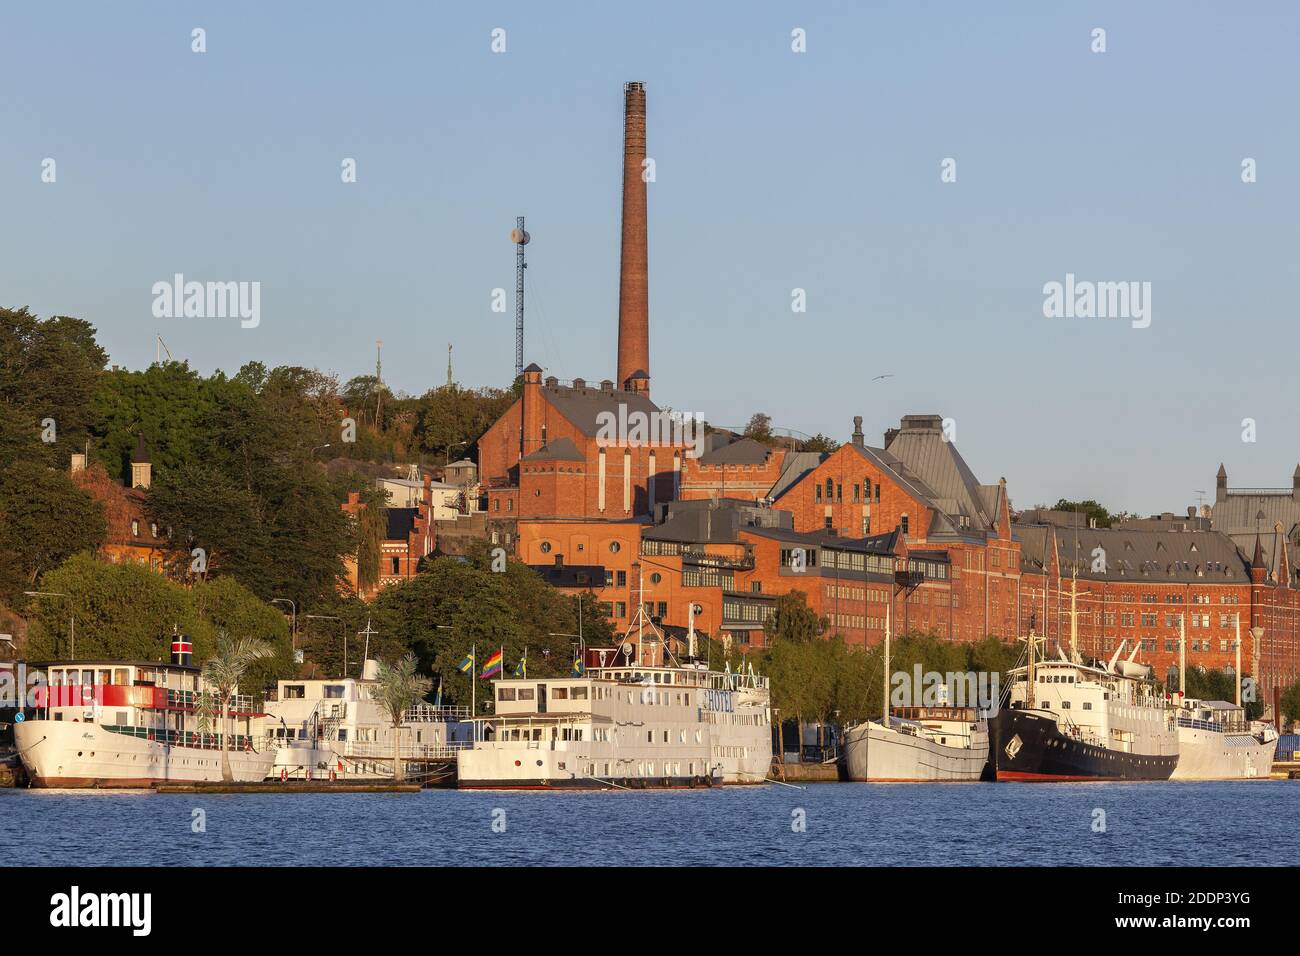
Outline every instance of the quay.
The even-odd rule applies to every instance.
[[[387,783],[380,781],[356,782],[300,781],[262,781],[238,783],[210,782],[193,782],[169,784],[158,784],[151,788],[154,792],[175,794],[180,793],[230,794],[241,793],[282,793],[286,794],[323,793],[415,793],[423,789],[419,783]]]

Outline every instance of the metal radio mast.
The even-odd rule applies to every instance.
[[[525,260],[525,247],[531,238],[525,229],[525,218],[519,215],[516,228],[511,232],[511,240],[516,246],[516,298],[515,373],[516,380],[521,377],[523,369],[524,347],[524,271],[527,267]]]

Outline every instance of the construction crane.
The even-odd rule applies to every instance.
[[[515,379],[522,377],[524,352],[524,271],[527,267],[525,260],[525,247],[531,239],[525,228],[525,218],[519,215],[516,228],[511,232],[511,241],[516,245],[516,298]]]

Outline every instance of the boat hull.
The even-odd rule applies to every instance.
[[[222,780],[222,753],[218,750],[171,745],[108,731],[94,723],[30,720],[15,725],[15,743],[34,788],[145,788],[168,782],[216,782]],[[234,782],[255,782],[266,778],[276,755],[273,750],[229,752],[229,760]]]
[[[848,780],[858,782],[972,782],[981,780],[988,760],[988,739],[985,733],[973,734],[970,748],[945,746],[935,741],[901,732],[873,722],[853,726],[845,732],[842,742],[841,775]]]
[[[1002,709],[994,719],[992,756],[997,781],[1026,782],[1118,780],[1168,780],[1178,764],[1178,753],[1152,755],[1114,750],[1061,734],[1054,719],[1041,713],[1016,709]]]
[[[556,749],[529,748],[487,741],[461,752],[457,759],[457,787],[464,789],[594,790],[606,789],[681,789],[722,785],[724,779],[719,764],[710,762],[702,749],[665,759],[659,754],[637,753],[630,757],[596,750],[582,754],[562,748]]]
[[[1203,728],[1178,726],[1179,758],[1171,779],[1182,780],[1269,779],[1276,741],[1261,741],[1253,735],[1241,733],[1225,733]]]

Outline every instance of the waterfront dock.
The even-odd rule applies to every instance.
[[[388,783],[381,781],[355,782],[301,781],[263,781],[242,783],[202,782],[163,784],[156,785],[152,788],[156,793],[219,794],[250,793],[272,793],[293,794],[316,793],[417,793],[423,788],[417,783]]]

